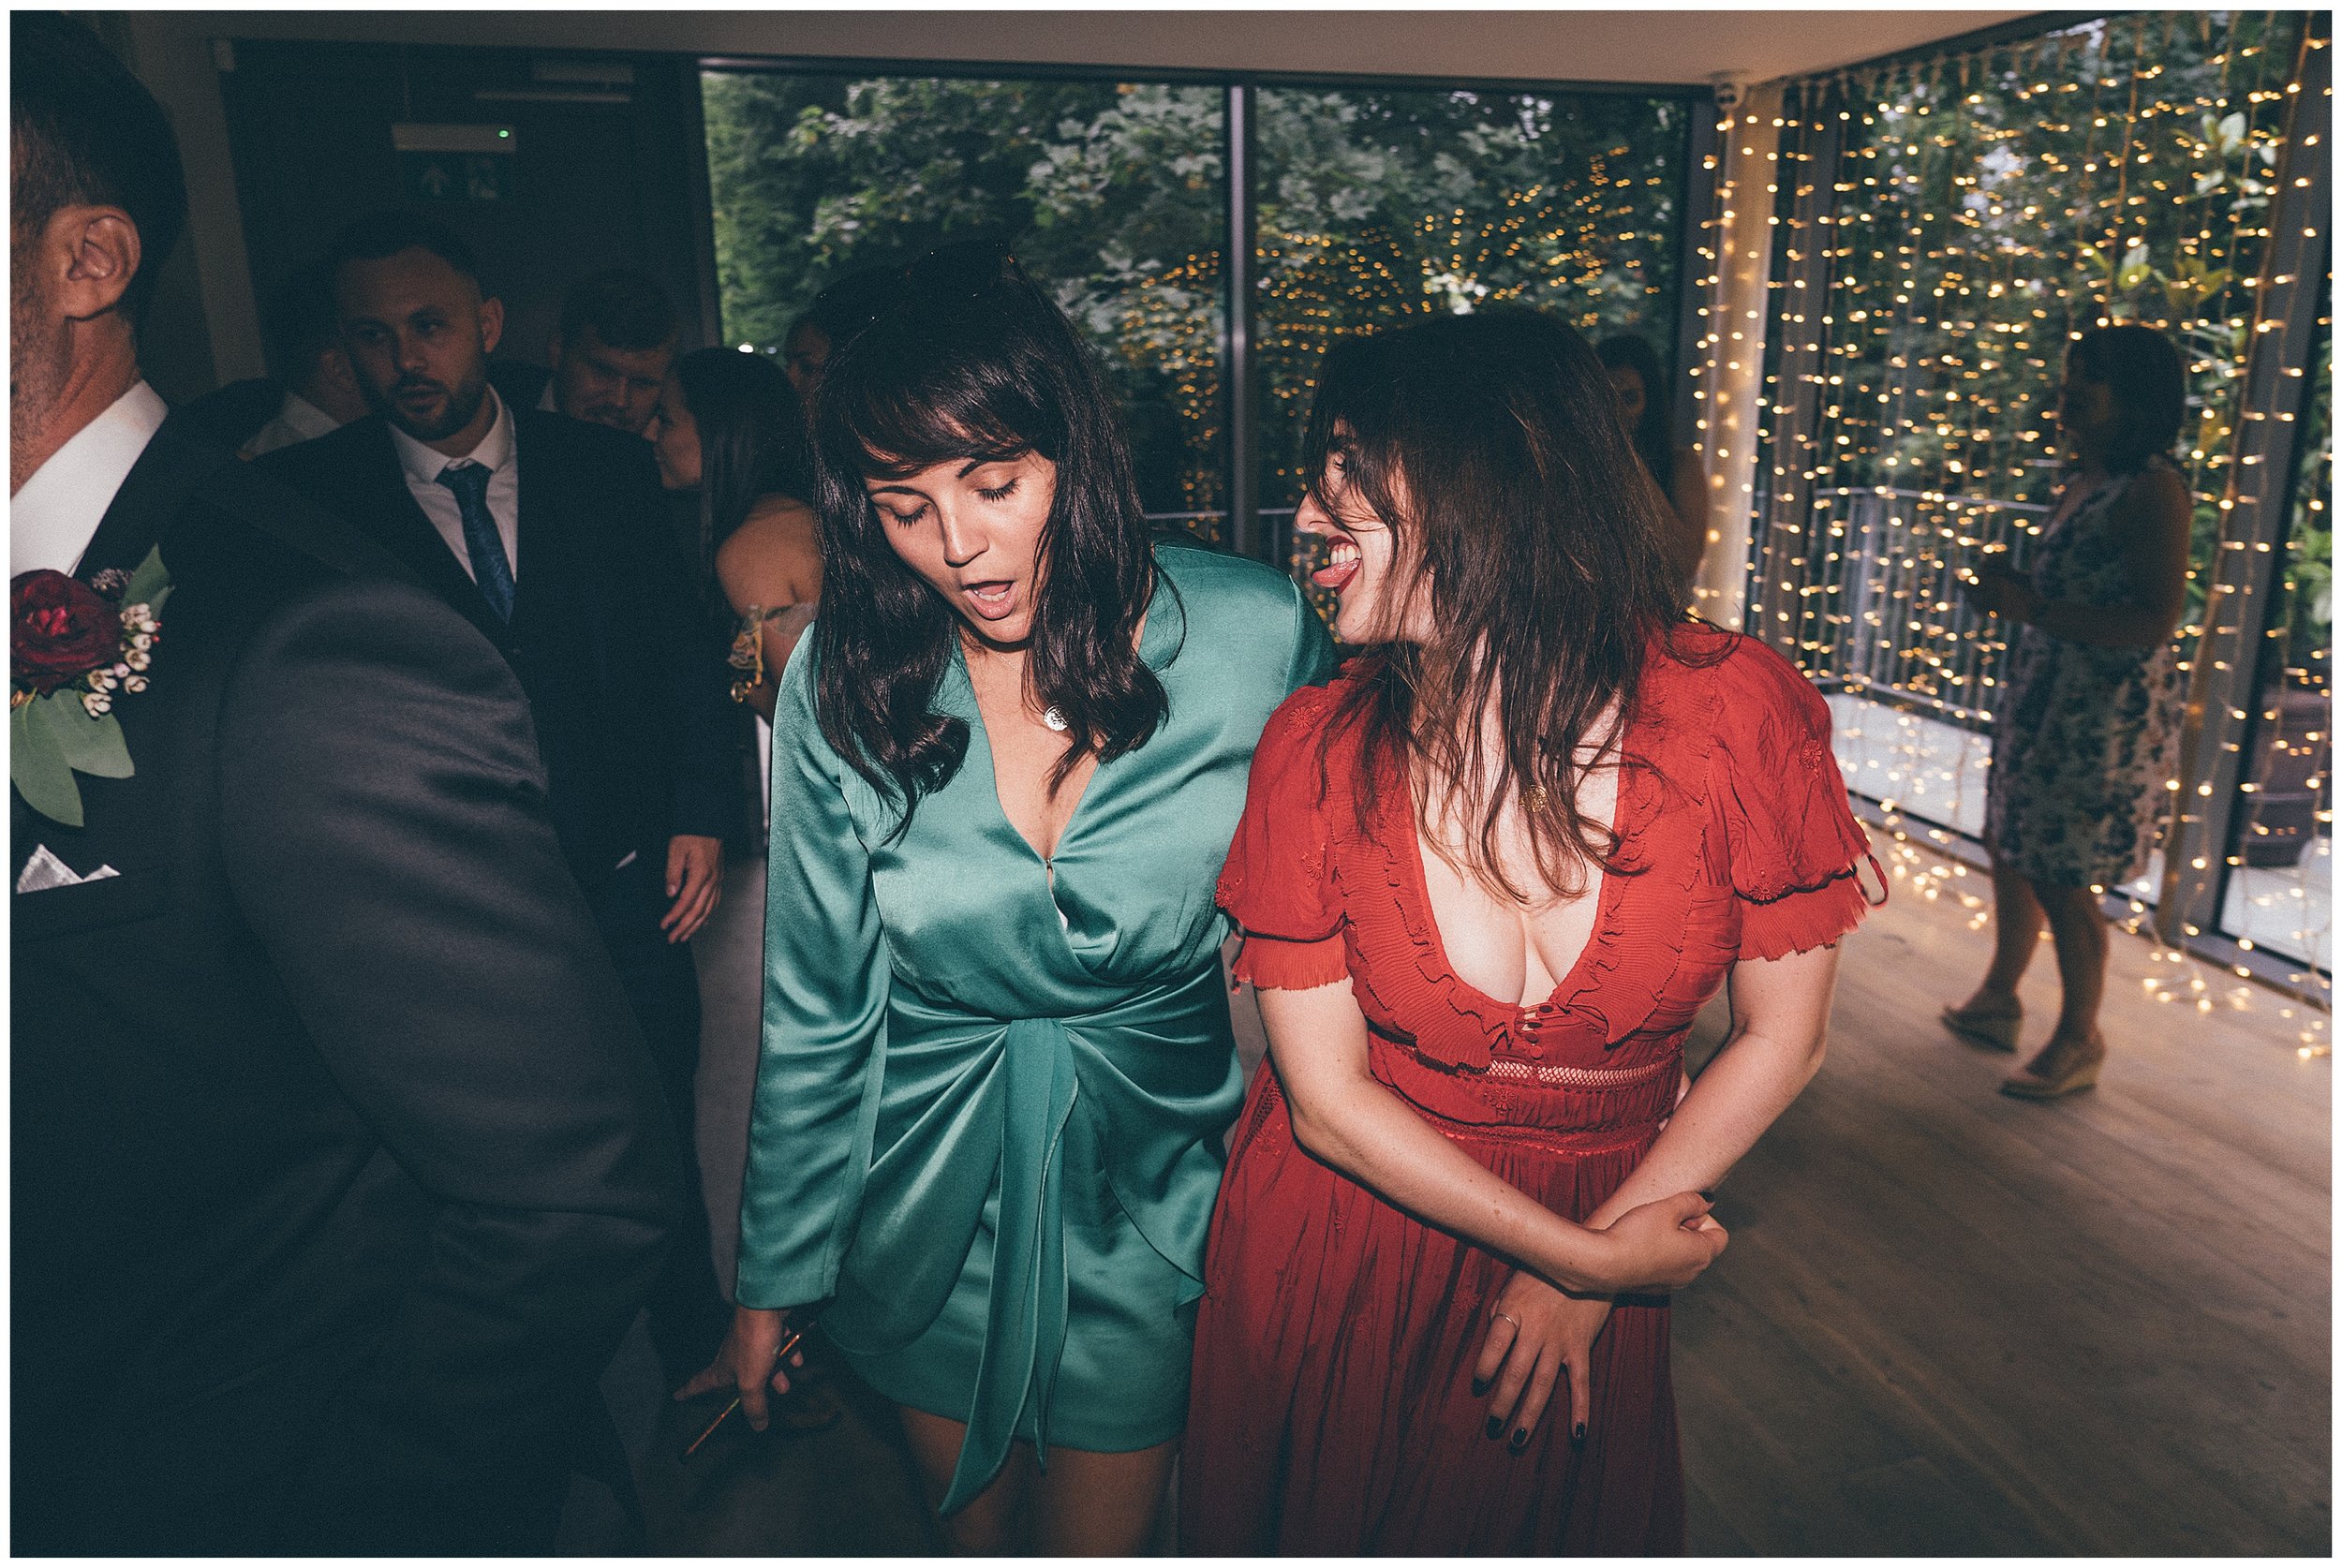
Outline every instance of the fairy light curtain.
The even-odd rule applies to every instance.
[[[2199,502],[2183,658],[2193,656],[2237,458],[2237,426],[2292,81],[2305,44],[2302,13],[2130,12],[2020,43],[1793,84],[1781,111],[1771,326],[1747,629],[1788,651],[1834,697],[1848,776],[1881,803],[1908,870],[1919,863],[1903,841],[1979,827],[1991,721],[2006,645],[1956,592],[1954,571],[1985,554],[2011,549],[2021,563],[2040,529],[2058,474],[2049,425],[2067,343],[2099,322],[2138,321],[2172,334],[2188,360],[2192,413],[2180,453]],[[2291,683],[2330,694],[2329,608],[2290,642]],[[2297,539],[2295,567],[2322,583],[2323,530]],[[1980,925],[1985,903],[1963,884],[1920,890],[1958,897]],[[2292,932],[2298,954],[2323,962],[2324,930]],[[2156,895],[2142,885],[2132,902],[2134,925]]]

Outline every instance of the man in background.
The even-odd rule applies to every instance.
[[[678,348],[679,324],[672,302],[657,280],[638,270],[620,268],[597,273],[574,281],[564,295],[558,325],[548,342],[551,371],[515,362],[498,361],[488,365],[489,378],[506,401],[643,436]]]
[[[260,467],[341,515],[395,555],[500,650],[526,691],[548,772],[554,822],[665,1082],[683,1146],[690,1149],[700,1021],[696,976],[688,944],[721,896],[721,843],[738,809],[729,741],[728,670],[693,610],[684,564],[662,520],[664,502],[648,443],[606,426],[508,404],[487,379],[487,357],[502,333],[501,302],[483,289],[474,254],[442,224],[393,211],[350,225],[331,247],[342,338],[372,416],[263,460]],[[713,1277],[704,1214],[694,1184],[686,1223],[651,1302],[651,1338],[678,1383],[706,1364],[730,1316]]]
[[[321,258],[296,270],[277,287],[263,309],[262,325],[269,364],[276,380],[286,389],[275,416],[240,447],[238,455],[250,459],[328,433],[364,415],[367,410],[339,337],[331,271]]]
[[[649,1287],[680,1198],[682,1161],[641,1036],[556,837],[525,692],[495,648],[372,543],[181,426],[141,376],[137,323],[185,214],[178,148],[158,105],[82,24],[50,13],[11,18],[11,565],[18,605],[13,642],[22,714],[11,794],[11,1549],[23,1555],[458,1555],[548,1552],[602,1369]],[[111,689],[115,756],[105,756],[81,673],[137,654],[144,671]],[[141,650],[118,642],[112,601],[135,584],[161,629]],[[73,747],[37,769],[36,724]]]

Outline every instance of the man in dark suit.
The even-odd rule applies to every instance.
[[[501,333],[500,303],[482,291],[476,263],[461,241],[437,224],[392,212],[356,223],[332,247],[344,343],[373,416],[262,460],[261,467],[357,526],[398,557],[500,649],[527,694],[549,775],[555,821],[666,1082],[688,1149],[701,1014],[689,942],[720,896],[721,842],[736,809],[722,652],[704,643],[646,442],[615,430],[504,403],[486,379],[487,358]],[[729,1316],[712,1273],[704,1211],[695,1206],[651,1301],[651,1334],[674,1383],[699,1371],[717,1347]]]
[[[68,777],[79,806],[12,794],[12,1549],[28,1554],[547,1551],[597,1376],[650,1284],[681,1195],[681,1161],[645,1047],[557,840],[524,692],[495,648],[370,541],[177,428],[139,374],[135,322],[185,207],[177,151],[162,111],[79,22],[22,13],[12,19],[11,563],[19,599],[159,556],[173,580],[141,690],[114,692],[130,777]],[[17,614],[19,682],[45,628]]]

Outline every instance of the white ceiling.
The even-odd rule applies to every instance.
[[[619,50],[719,55],[1088,65],[1111,67],[1703,84],[1727,72],[1753,81],[1821,71],[2038,14],[2025,11],[1852,9],[1608,10],[1536,8],[1509,10],[1176,11],[1060,10],[824,11],[182,11],[151,18],[197,36],[485,45],[554,50]]]

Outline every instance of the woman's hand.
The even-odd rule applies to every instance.
[[[719,902],[723,877],[722,843],[719,837],[705,836],[677,835],[670,839],[665,874],[666,894],[674,901],[660,924],[671,944],[688,941],[702,928]]]
[[[1600,1293],[1678,1289],[1689,1284],[1721,1253],[1728,1238],[1723,1227],[1710,1217],[1711,1201],[1697,1192],[1683,1192],[1633,1208],[1604,1230],[1594,1233],[1601,1246],[1585,1271],[1584,1288]]]
[[[1516,1451],[1525,1447],[1561,1379],[1567,1379],[1572,1442],[1583,1442],[1591,1412],[1591,1349],[1612,1309],[1608,1295],[1569,1295],[1526,1271],[1516,1271],[1494,1300],[1483,1349],[1475,1371],[1475,1389],[1490,1386],[1489,1436],[1505,1437]]]
[[[1973,576],[1957,578],[1962,592],[1975,606],[1990,614],[2009,616],[2021,622],[2027,621],[2039,603],[2039,597],[2025,578],[1996,559],[1979,564]]]
[[[778,1364],[779,1348],[787,1333],[787,1311],[736,1307],[734,1323],[713,1362],[674,1394],[674,1398],[679,1401],[728,1386],[737,1386],[742,1408],[753,1430],[764,1431],[769,1420],[767,1392],[786,1395],[791,1385],[785,1370]],[[803,1367],[803,1353],[797,1350],[788,1358],[791,1366]]]

